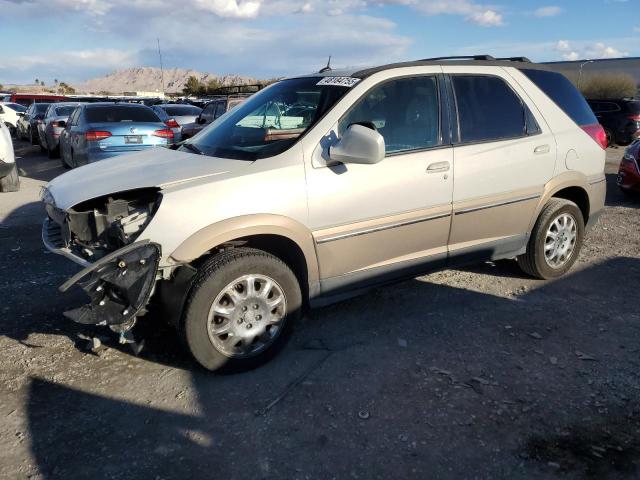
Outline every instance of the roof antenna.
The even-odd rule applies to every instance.
[[[318,73],[324,73],[332,70],[331,65],[330,67],[331,57],[332,59],[331,54],[328,59],[327,65],[320,70],[319,71]]]

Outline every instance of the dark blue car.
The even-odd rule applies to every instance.
[[[60,136],[60,148],[63,165],[71,168],[109,158],[115,156],[173,143],[174,139],[173,131],[164,124],[153,110],[145,105],[137,104],[95,103],[80,106],[74,110]]]

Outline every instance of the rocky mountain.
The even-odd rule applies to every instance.
[[[161,70],[156,67],[137,67],[127,69],[117,70],[103,77],[89,80],[73,85],[77,93],[90,93],[107,92],[118,94],[125,92],[148,91],[161,91]],[[209,73],[204,73],[189,69],[172,68],[164,70],[164,77],[165,93],[181,92],[190,76],[194,76],[199,80],[205,83],[213,79],[219,80],[225,85],[237,83],[256,83],[255,78],[227,75],[222,76]]]

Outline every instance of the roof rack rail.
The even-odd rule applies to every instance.
[[[523,62],[528,63],[532,63],[532,62],[529,58],[522,56],[516,56],[514,57],[504,57],[496,58],[496,60],[503,61]]]
[[[470,55],[468,56],[447,56],[441,57],[425,58],[420,61],[430,61],[451,60],[480,60],[491,61],[496,59],[490,55]]]

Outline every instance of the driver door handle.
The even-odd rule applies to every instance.
[[[440,173],[449,171],[450,167],[450,163],[447,161],[441,161],[443,162],[438,162],[430,164],[427,168],[426,172],[429,173]]]

